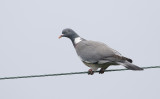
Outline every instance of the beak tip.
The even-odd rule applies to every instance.
[[[61,35],[57,38],[59,39],[63,36]]]

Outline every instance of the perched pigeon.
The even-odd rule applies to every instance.
[[[87,40],[80,37],[76,32],[71,29],[67,28],[62,31],[62,35],[58,36],[60,37],[58,38],[65,37],[69,38],[72,42],[75,49],[82,62],[90,68],[88,71],[89,76],[90,75],[93,75],[95,70],[96,71],[99,68],[101,68],[99,72],[101,74],[103,74],[105,70],[106,69],[111,65],[122,65],[129,69],[134,70],[143,70],[143,69],[133,64],[132,65],[132,60],[128,58],[121,55],[120,53],[106,45],[106,44],[100,42]]]

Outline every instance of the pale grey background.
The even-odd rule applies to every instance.
[[[87,71],[88,69],[78,58],[72,45],[68,39],[63,39],[59,40],[58,37],[61,33],[62,29],[67,28],[71,28],[76,31],[80,35],[86,39],[104,42],[124,55],[134,60],[134,63],[142,67],[160,65],[160,1],[158,0],[0,0],[0,77],[38,74],[61,73],[66,72]],[[0,99],[160,99],[160,69],[151,69],[141,72],[127,71],[106,73],[102,75],[96,74],[94,76],[82,75],[52,77],[28,79],[8,80],[0,81]],[[115,68],[125,68],[121,66],[119,67],[111,67],[108,69]]]

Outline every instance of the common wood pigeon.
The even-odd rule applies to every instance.
[[[100,42],[88,40],[85,39],[80,37],[76,32],[71,29],[67,28],[62,31],[62,35],[58,36],[60,37],[58,38],[65,37],[69,38],[72,42],[75,49],[77,53],[77,54],[83,63],[89,67],[88,73],[89,75],[93,75],[95,70],[96,71],[99,67],[100,69],[99,74],[103,74],[105,70],[106,69],[111,65],[121,65],[131,70],[143,70],[143,68],[141,68],[133,64],[132,65],[132,60],[128,58],[123,56],[117,51],[111,48],[105,44]]]

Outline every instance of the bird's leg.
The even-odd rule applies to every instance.
[[[94,73],[95,72],[91,69],[88,70],[88,75],[93,75]]]
[[[105,70],[105,68],[101,68],[99,72],[99,74],[103,74]]]
[[[103,74],[105,71],[109,66],[109,65],[100,69],[99,74]]]

